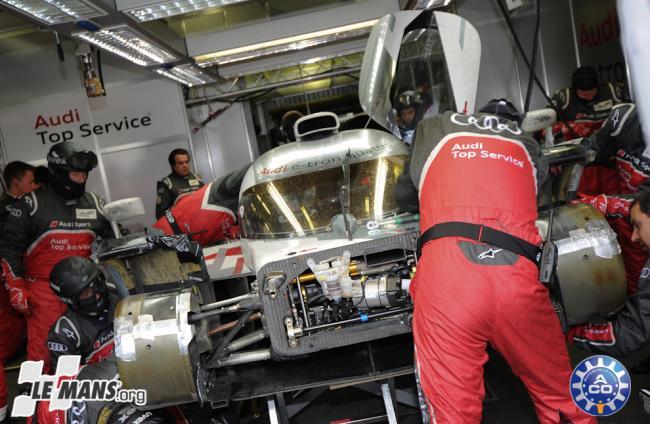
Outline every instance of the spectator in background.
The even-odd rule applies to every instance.
[[[4,280],[0,275],[0,397],[0,422],[4,421],[7,415],[7,390],[4,363],[15,354],[24,340],[26,331],[25,319],[11,306],[8,295],[4,286]],[[3,173],[3,178],[7,191],[0,198],[0,234],[8,215],[17,213],[14,204],[21,197],[36,188],[34,181],[34,168],[29,164],[15,160],[7,165]]]
[[[190,156],[188,151],[184,149],[179,148],[174,150],[169,154],[168,161],[172,171],[169,175],[157,182],[156,219],[160,219],[164,215],[166,210],[173,206],[179,197],[197,190],[201,188],[204,184],[199,176],[190,170]]]
[[[550,107],[557,111],[558,121],[553,127],[553,132],[556,142],[590,136],[601,128],[605,120],[614,106],[625,101],[624,87],[620,84],[607,83],[600,85],[596,70],[590,66],[583,66],[578,68],[573,72],[571,86],[557,91],[552,98]],[[617,194],[618,184],[618,175],[613,165],[606,162],[597,165],[593,164],[585,167],[578,189],[581,193],[593,195],[602,193],[609,194]]]

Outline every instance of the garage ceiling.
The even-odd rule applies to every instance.
[[[228,98],[279,84],[286,95],[296,92],[289,87],[292,79],[297,81],[329,79],[328,83],[312,84],[320,90],[323,86],[354,83],[370,28],[376,18],[405,6],[406,0],[117,0],[58,0],[58,3],[81,2],[106,12],[103,16],[92,17],[85,22],[72,22],[57,24],[48,24],[42,19],[27,16],[16,9],[23,0],[0,0],[0,38],[18,37],[28,32],[49,29],[69,37],[94,43],[97,47],[119,54],[120,49],[130,50],[130,54],[120,54],[125,58],[146,55],[153,59],[141,60],[137,63],[167,76],[173,71],[178,79],[182,73],[194,69],[219,78],[199,95],[197,90],[190,91],[190,97],[211,95]],[[52,7],[50,2],[43,1],[43,10]],[[39,0],[28,0],[24,4],[35,5]],[[175,13],[180,10],[181,14],[157,18],[162,15]],[[140,23],[141,16],[149,20]]]

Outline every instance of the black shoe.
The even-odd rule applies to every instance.
[[[635,365],[630,369],[631,373],[636,374],[650,374],[650,355],[645,358]]]

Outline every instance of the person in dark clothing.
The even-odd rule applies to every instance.
[[[650,189],[650,160],[644,154],[646,146],[635,104],[625,103],[613,107],[602,128],[588,138],[582,140],[581,144],[587,148],[596,152],[596,163],[601,163],[614,158],[617,185],[608,192],[587,194],[581,192],[581,202],[590,204],[598,209],[608,217],[608,221],[618,235],[618,240],[622,250],[628,284],[628,293],[632,295],[636,291],[640,273],[648,258],[647,252],[637,243],[631,242],[632,228],[628,219],[629,207],[634,195],[640,191]]]
[[[49,278],[53,265],[70,256],[89,256],[96,237],[112,237],[111,225],[102,214],[103,201],[98,195],[84,191],[88,174],[97,164],[97,158],[94,153],[85,149],[80,144],[64,142],[53,145],[47,156],[48,166],[52,175],[50,184],[26,195],[16,204],[15,212],[8,215],[0,242],[0,261],[11,305],[27,317],[28,337],[27,356],[30,361],[44,360],[44,372],[49,372],[49,355],[46,345],[47,335],[53,323],[64,313],[66,308],[50,287]]]
[[[650,262],[649,260],[641,270],[638,285],[638,291],[628,297],[623,308],[611,319],[603,323],[592,323],[570,328],[567,338],[570,342],[583,349],[598,353],[616,356],[623,356],[650,345]],[[630,213],[633,230],[630,241],[641,244],[646,250],[650,249],[650,192],[646,191],[641,193],[639,197],[633,201]]]
[[[168,160],[169,164],[172,169],[171,173],[157,183],[156,220],[164,215],[165,211],[174,205],[178,198],[201,188],[204,184],[199,176],[190,170],[190,156],[187,150],[183,149],[174,149],[169,155]]]
[[[162,230],[167,235],[182,233],[190,234],[192,239],[202,246],[210,245],[228,238],[237,238],[239,234],[236,216],[240,188],[244,177],[250,165],[250,163],[239,170],[231,173],[212,182],[200,189],[185,196],[169,209],[153,226]]]
[[[50,275],[50,286],[57,295],[68,307],[67,311],[59,318],[49,331],[47,342],[52,368],[55,369],[60,355],[80,355],[82,365],[101,361],[112,355],[114,350],[113,337],[113,315],[119,299],[113,290],[108,290],[107,278],[102,269],[92,261],[84,257],[72,256],[61,261],[54,266]]]
[[[622,84],[600,84],[596,70],[590,66],[583,66],[576,69],[572,76],[572,83],[570,87],[559,90],[552,96],[550,107],[556,110],[558,117],[558,121],[553,127],[553,133],[557,141],[567,140],[590,136],[599,130],[614,106],[627,100]],[[603,162],[585,167],[579,185],[579,191],[586,194],[615,193],[618,179],[616,171],[608,161]]]
[[[283,131],[287,138],[287,142],[292,142],[296,141],[296,137],[294,129],[294,126],[297,121],[305,115],[299,111],[295,110],[289,110],[283,114],[280,125]]]
[[[7,393],[6,378],[4,370],[4,363],[16,353],[25,338],[26,330],[25,318],[11,306],[2,276],[0,275],[0,322],[0,422],[5,420],[7,409]],[[7,164],[2,175],[8,191],[0,196],[0,234],[2,234],[3,225],[8,215],[18,213],[15,205],[19,198],[35,189],[34,178],[34,168],[29,164],[17,161]]]
[[[36,167],[34,173],[36,186],[43,187],[49,184],[50,182],[51,175],[47,167],[43,166],[40,166]]]
[[[0,195],[0,225],[5,221],[7,216],[11,211],[14,203],[18,199],[37,188],[35,181],[35,168],[27,163],[18,161],[8,163],[3,172],[3,179],[7,191]]]

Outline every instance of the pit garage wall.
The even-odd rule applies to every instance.
[[[207,180],[216,179],[230,172],[237,170],[256,159],[259,155],[251,110],[248,102],[230,104],[216,102],[209,105],[191,107],[187,109],[189,124],[191,130],[195,129],[214,112],[226,107],[222,113],[192,134],[192,143],[194,151],[194,162],[199,173]]]
[[[578,65],[592,65],[598,70],[601,81],[626,82],[625,67],[621,48],[615,0],[543,0],[541,4],[540,32],[536,73],[547,93],[551,96],[556,90],[569,86],[571,74]],[[480,106],[493,98],[505,97],[511,100],[522,111],[526,95],[529,72],[515,45],[507,25],[495,0],[458,0],[457,13],[470,21],[478,30],[482,44],[481,66],[476,104]],[[533,38],[535,26],[535,0],[529,0],[530,4],[511,15],[511,20],[528,57],[532,57]],[[531,101],[530,110],[545,107],[546,101],[535,85]]]
[[[249,163],[253,153],[245,144],[251,140],[247,125],[247,104],[235,104],[222,116],[195,135],[195,142],[191,143],[190,127],[202,119],[199,115],[193,118],[194,111],[185,109],[181,85],[108,54],[103,54],[102,61],[108,96],[88,100],[83,89],[74,55],[75,43],[64,40],[65,62],[59,62],[52,33],[33,32],[28,34],[9,38],[0,38],[0,66],[3,70],[0,86],[3,94],[0,98],[0,165],[13,160],[23,160],[35,164],[44,164],[47,151],[57,137],[51,134],[69,131],[75,140],[99,153],[100,166],[90,174],[88,189],[99,194],[108,201],[137,196],[143,199],[147,215],[125,222],[126,226],[134,232],[155,223],[156,182],[170,172],[166,157],[172,149],[179,147],[194,151],[195,165],[206,181]],[[113,122],[119,124],[125,116],[129,120],[147,117],[151,124],[128,129],[123,125],[119,132],[112,126],[110,134],[90,135],[80,129]],[[59,117],[65,121],[50,128],[39,124],[38,115],[46,119]],[[43,138],[37,132],[48,131]],[[212,155],[207,154],[207,144]]]

